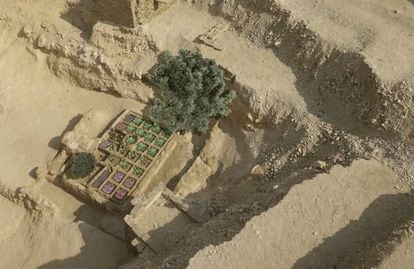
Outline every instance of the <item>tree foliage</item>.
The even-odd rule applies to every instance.
[[[225,86],[223,73],[214,60],[202,58],[201,53],[187,50],[180,50],[178,55],[174,56],[168,52],[164,52],[160,58],[160,62],[156,69],[149,77],[150,81],[161,90],[162,95],[160,99],[156,99],[154,104],[151,108],[150,115],[153,120],[164,125],[171,131],[191,130],[200,133],[205,133],[208,128],[210,118],[215,117],[224,117],[228,115],[230,111],[228,106],[235,96],[235,92],[225,92]]]
[[[77,179],[85,177],[91,173],[94,169],[96,163],[96,159],[95,158],[92,154],[84,152],[83,152],[72,155],[68,162],[68,167],[66,171],[66,173],[68,177],[73,179]]]

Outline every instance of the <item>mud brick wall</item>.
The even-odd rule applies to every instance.
[[[95,0],[94,10],[98,19],[110,22],[128,27],[135,27],[138,23],[136,17],[136,0]]]
[[[157,7],[157,2],[153,0],[137,0],[135,11],[136,17],[139,23],[144,23],[150,20],[152,16],[154,16],[155,11]]]
[[[99,20],[102,20],[128,27],[135,27],[139,24],[142,24],[147,22],[153,17],[166,10],[171,4],[175,2],[174,0],[94,0],[94,12]]]

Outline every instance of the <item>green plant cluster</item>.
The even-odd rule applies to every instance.
[[[94,169],[96,163],[96,159],[95,158],[92,154],[84,152],[80,152],[82,153],[77,153],[71,156],[68,162],[67,167],[66,174],[69,178],[76,179],[83,178],[89,175]]]
[[[150,113],[152,120],[167,127],[171,131],[194,131],[198,133],[206,133],[211,117],[224,117],[228,115],[230,111],[228,106],[235,96],[234,90],[226,93],[223,73],[214,60],[202,58],[201,53],[187,50],[180,50],[178,55],[174,56],[168,52],[164,52],[160,58],[160,62],[155,70],[149,77],[150,82],[157,86],[161,91],[162,97],[155,100],[155,104],[151,108]]]

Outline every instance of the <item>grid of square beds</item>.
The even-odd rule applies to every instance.
[[[167,130],[138,114],[133,112],[130,112],[122,116],[115,123],[102,137],[102,141],[99,146],[99,150],[103,153],[98,162],[104,167],[90,182],[90,186],[99,190],[103,195],[112,200],[119,203],[123,202],[131,195],[161,152],[168,143],[171,138],[172,134]]]

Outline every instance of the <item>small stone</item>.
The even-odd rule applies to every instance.
[[[327,167],[327,163],[323,161],[317,161],[314,165],[313,167],[316,168],[321,169],[325,169]]]
[[[28,38],[32,36],[33,32],[31,28],[27,26],[24,26],[22,30],[22,33],[24,37]]]
[[[37,46],[40,48],[46,48],[47,44],[47,40],[45,36],[42,34],[40,35],[39,36],[37,40]]]
[[[250,174],[256,176],[263,176],[265,174],[265,170],[263,166],[259,165],[255,165],[257,166],[254,166],[251,170]]]

